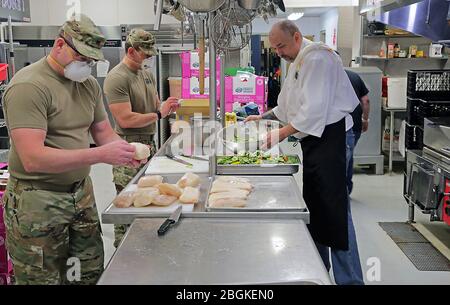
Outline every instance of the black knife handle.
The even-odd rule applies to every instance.
[[[166,219],[164,223],[162,224],[158,230],[158,235],[162,235],[165,234],[170,227],[171,225],[175,223],[175,221],[170,219]]]

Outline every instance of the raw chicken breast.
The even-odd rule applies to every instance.
[[[213,200],[210,199],[209,203],[210,207],[220,208],[221,207],[245,207],[247,203],[247,200],[243,199],[233,198],[223,198],[219,199]]]

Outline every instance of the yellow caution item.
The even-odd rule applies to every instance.
[[[232,112],[231,113],[227,112],[225,115],[225,123],[226,127],[237,123],[237,117],[236,113]]]

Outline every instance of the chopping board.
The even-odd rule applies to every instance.
[[[158,156],[152,158],[148,167],[145,173],[147,175],[170,174],[183,174],[187,172],[200,173],[209,173],[209,161],[196,160],[180,156],[177,157],[190,163],[194,166],[191,167],[170,159],[164,156]]]
[[[145,207],[139,207],[120,208],[121,211],[126,212],[140,212],[145,213],[150,211],[153,213],[170,213],[174,212],[176,208],[180,205],[182,205],[182,213],[188,212],[192,212],[194,207],[194,204],[183,204],[178,201],[175,201],[174,203],[169,206],[164,207],[162,206],[158,206],[152,205]],[[137,184],[132,184],[125,189],[125,193],[127,191],[136,191],[137,189]]]

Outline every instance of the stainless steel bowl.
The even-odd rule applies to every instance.
[[[245,9],[252,10],[256,10],[260,5],[262,1],[263,0],[238,0],[238,5]]]
[[[184,6],[191,11],[201,13],[205,13],[212,12],[220,8],[226,1],[227,0],[178,0],[178,4],[179,3]]]

